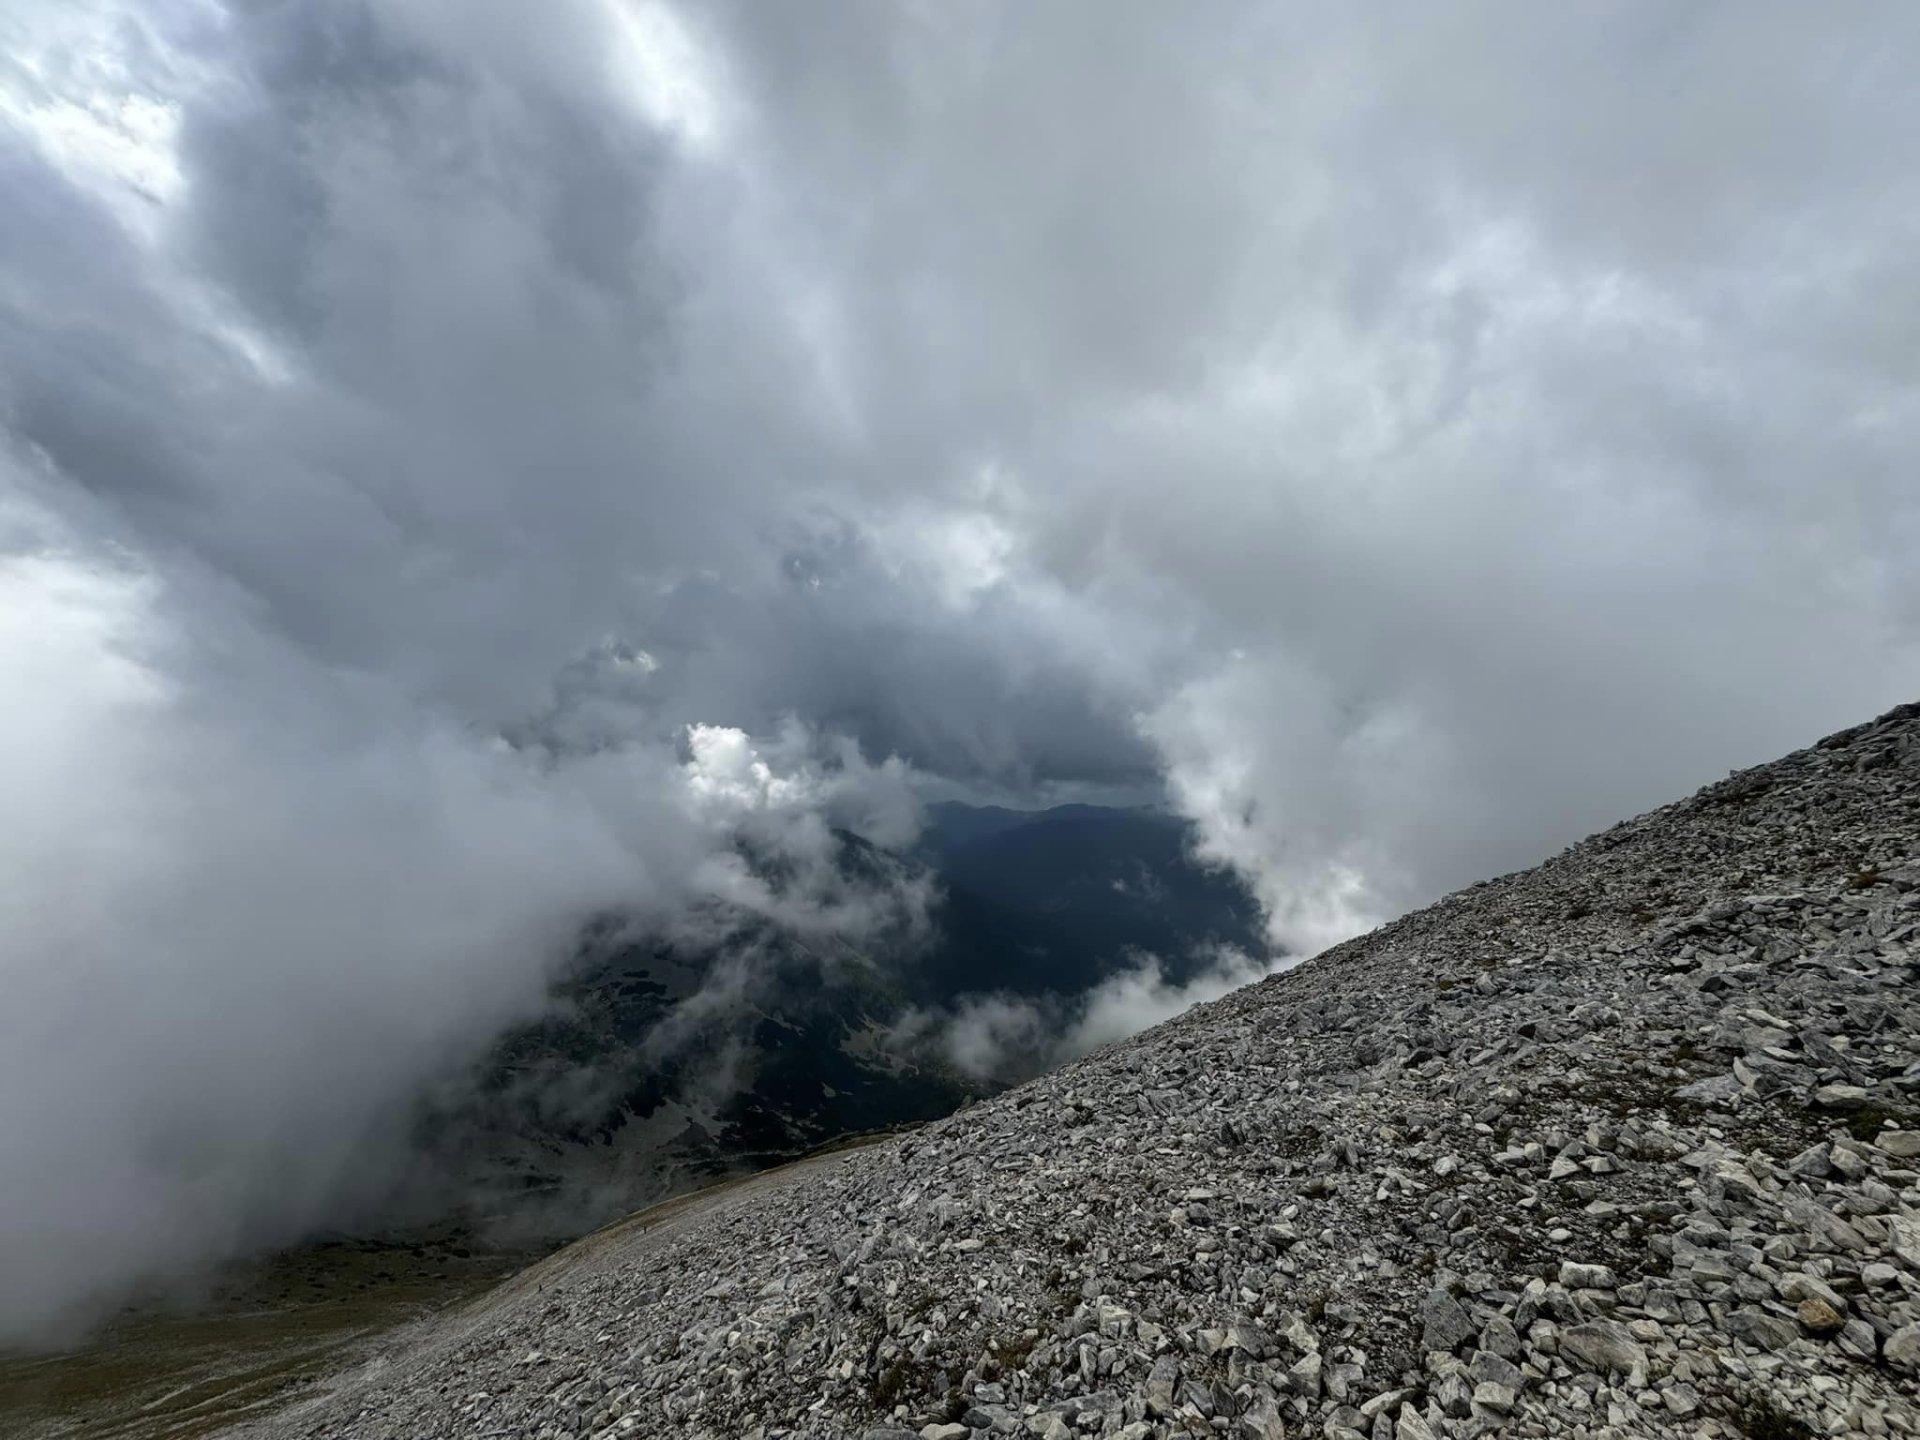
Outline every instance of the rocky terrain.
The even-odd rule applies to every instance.
[[[278,1437],[868,1437],[1326,1437],[1920,1435],[1920,709],[1913,705],[1594,837],[1534,870],[1476,886],[1259,985],[911,1134],[737,1192],[671,1221],[597,1239],[530,1272],[484,1309],[441,1323],[376,1368],[344,1378],[268,1427]]]

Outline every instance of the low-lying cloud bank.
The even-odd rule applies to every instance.
[[[617,913],[641,935],[718,944],[717,917],[865,944],[926,928],[926,883],[872,871],[852,878],[834,861],[836,827],[896,845],[913,838],[917,807],[899,762],[870,766],[849,740],[816,739],[794,722],[759,746],[737,728],[694,727],[683,742],[572,754],[513,747],[396,696],[377,678],[309,664],[235,619],[194,612],[177,587],[16,507],[5,519],[23,543],[0,561],[0,692],[30,700],[0,710],[6,825],[0,828],[0,917],[7,1002],[0,1010],[0,1127],[9,1161],[0,1180],[0,1242],[10,1279],[0,1296],[0,1340],[60,1338],[128,1293],[353,1215],[407,1172],[413,1095],[456,1078],[495,1034],[534,1015],[590,918]]]
[[[1284,959],[1259,959],[1224,946],[1182,981],[1170,981],[1160,958],[1145,953],[1082,995],[1037,997],[992,993],[969,996],[947,1010],[917,1009],[903,1016],[887,1036],[887,1044],[904,1053],[932,1053],[967,1075],[997,1083],[1016,1083],[1262,979],[1285,966]]]
[[[1920,305],[1914,7],[1464,5],[1430,17],[1317,6],[790,7],[553,0],[530,28],[519,0],[354,0],[323,6],[132,0],[15,0],[0,31],[0,1079],[0,1338],[34,1332],[149,1273],[294,1232],[353,1191],[410,1091],[534,1006],[581,920],[606,907],[686,926],[720,898],[802,927],[891,923],[913,900],[841,885],[818,864],[831,824],[902,834],[918,775],[964,795],[1166,791],[1263,899],[1276,945],[1297,954],[1909,695],[1920,668],[1920,410],[1913,402]],[[1108,1012],[1158,1013],[1144,976]]]

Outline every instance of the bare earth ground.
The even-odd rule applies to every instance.
[[[433,1351],[443,1336],[460,1336],[501,1307],[522,1304],[553,1278],[585,1270],[602,1260],[614,1242],[659,1227],[670,1233],[688,1218],[725,1207],[731,1198],[763,1192],[840,1157],[837,1151],[677,1197],[613,1223],[528,1267],[527,1254],[455,1254],[440,1246],[414,1250],[368,1242],[304,1247],[237,1276],[218,1300],[190,1312],[157,1311],[125,1319],[82,1348],[43,1356],[0,1356],[0,1436],[24,1440],[187,1440],[328,1396],[342,1383],[382,1370],[390,1353]]]
[[[188,1440],[280,1402],[294,1388],[369,1353],[392,1331],[469,1299],[528,1261],[527,1255],[473,1254],[349,1243],[301,1248],[229,1277],[218,1296],[193,1307],[160,1308],[124,1318],[81,1348],[48,1355],[0,1356],[0,1435],[28,1440],[62,1440],[82,1436],[113,1440]]]

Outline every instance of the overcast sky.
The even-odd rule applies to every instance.
[[[909,834],[914,794],[1167,796],[1258,890],[1277,944],[1298,954],[1920,692],[1920,10],[1908,3],[1302,4],[738,3],[524,0],[9,0],[0,13],[0,1144],[1,1336],[122,1285],[173,1234],[180,1264],[311,1220],[289,1192],[330,1197],[408,1087],[531,1007],[580,914],[618,904],[662,922],[716,892],[806,923],[859,927],[871,908],[830,881],[758,895],[724,842],[747,819],[815,858],[827,822]]]

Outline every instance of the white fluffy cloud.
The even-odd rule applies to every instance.
[[[0,1340],[59,1336],[144,1281],[162,1281],[374,1204],[405,1166],[412,1096],[453,1076],[493,1034],[534,1015],[588,918],[613,912],[643,930],[694,937],[748,915],[800,934],[858,940],[926,924],[924,887],[836,867],[830,822],[901,842],[917,813],[899,761],[871,767],[849,742],[819,743],[792,724],[761,753],[741,730],[694,727],[685,749],[644,743],[577,756],[519,749],[397,697],[385,681],[308,664],[245,625],[195,610],[181,590],[18,505],[2,517],[15,547],[0,558],[0,690],[17,699],[0,713],[0,991],[0,1129],[10,1161],[0,1178],[0,1247],[11,1280],[0,1298]]]
[[[855,20],[815,37],[741,21],[730,33],[764,94],[799,100],[765,142],[795,186],[849,187],[868,202],[828,257],[875,360],[871,411],[884,439],[1017,538],[1015,554],[1103,599],[1113,635],[1180,644],[1133,691],[1174,795],[1261,890],[1280,942],[1307,949],[1905,696],[1919,670],[1920,572],[1905,559],[1920,532],[1920,499],[1905,466],[1920,418],[1912,399],[1915,260],[1905,240],[1920,188],[1886,137],[1913,133],[1920,113],[1890,57],[1920,52],[1913,16],[1886,5],[1813,27],[1788,6],[1567,13],[1485,3],[1431,18],[1228,8],[1203,21],[1145,6],[1110,7],[1096,48],[1067,15],[1017,21],[993,5],[886,31],[883,63],[854,94],[821,98],[804,80],[871,39]],[[972,484],[979,454],[991,455],[994,486]]]
[[[70,1319],[139,1278],[159,1278],[252,1244],[282,1240],[365,1193],[402,1127],[395,1102],[469,1053],[476,1039],[532,1011],[581,914],[621,900],[660,898],[599,795],[616,774],[596,776],[590,793],[564,778],[536,775],[513,753],[360,696],[337,697],[324,677],[275,676],[283,702],[268,716],[179,682],[157,653],[180,644],[151,578],[45,552],[0,559],[0,685],[15,701],[0,721],[0,806],[10,819],[0,834],[0,1130],[10,1159],[0,1183],[0,1245],[11,1279],[0,1305],[0,1337],[15,1338]]]
[[[1155,1025],[1268,976],[1286,963],[1284,959],[1258,958],[1224,947],[1181,983],[1168,979],[1161,958],[1143,953],[1082,995],[1027,997],[998,992],[968,996],[946,1011],[916,1010],[902,1017],[890,1031],[887,1043],[905,1053],[932,1054],[970,1076],[998,1082],[1017,1081]]]

